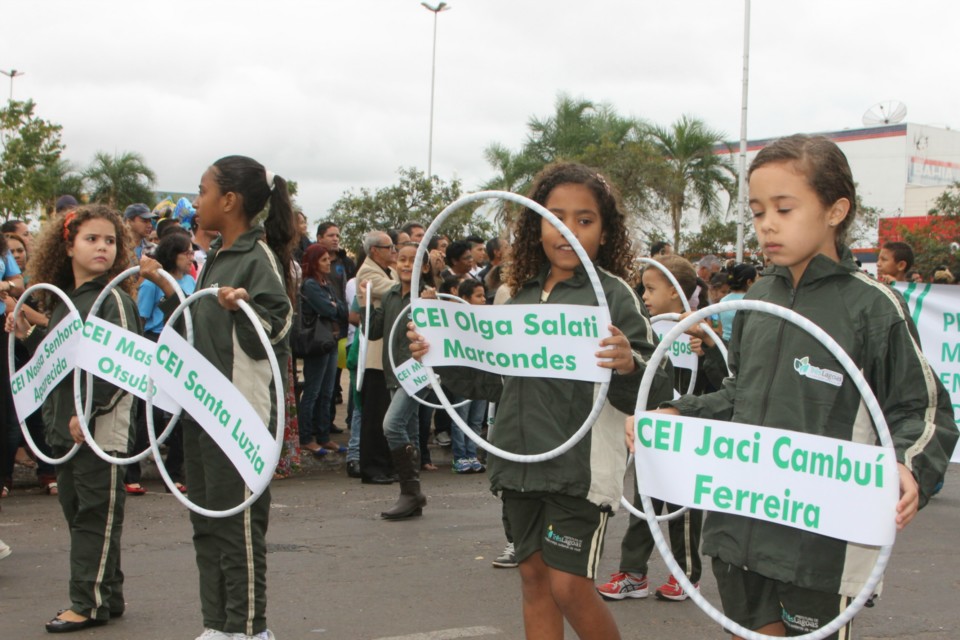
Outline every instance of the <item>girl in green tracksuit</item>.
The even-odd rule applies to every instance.
[[[490,456],[488,468],[492,489],[500,495],[515,547],[522,583],[524,625],[528,638],[562,640],[566,620],[581,639],[614,640],[620,637],[615,621],[593,586],[609,515],[617,509],[622,494],[627,455],[619,435],[624,418],[634,410],[641,377],[656,340],[647,315],[628,280],[635,277],[634,256],[625,217],[613,187],[596,171],[575,163],[548,165],[536,178],[529,197],[551,211],[574,234],[596,268],[612,319],[611,335],[598,342],[598,366],[613,369],[607,400],[588,436],[563,455],[544,462],[521,464]],[[473,369],[442,367],[443,382],[460,396],[497,402],[497,424],[492,437],[493,444],[508,451],[524,454],[543,453],[568,440],[589,414],[597,391],[594,383],[545,377],[505,377]],[[517,220],[507,283],[513,294],[508,304],[597,304],[595,293],[580,259],[560,232],[530,209],[523,209]],[[657,371],[651,395],[652,406],[671,397],[670,368],[665,362]],[[411,354],[419,359],[428,348],[422,340],[411,343]]]
[[[281,372],[287,370],[292,313],[291,298],[291,242],[296,234],[295,220],[285,181],[251,158],[230,155],[213,163],[202,176],[196,206],[201,228],[221,233],[210,249],[196,288],[219,287],[217,299],[203,298],[194,305],[195,348],[216,367],[242,392],[271,431],[276,434],[276,405],[285,399],[274,397],[271,368],[259,336],[237,302],[242,299],[250,305],[270,339]],[[273,638],[266,624],[266,535],[270,498],[269,489],[245,511],[228,518],[208,518],[191,512],[199,577],[204,640],[231,638]],[[184,420],[184,449],[189,499],[203,507],[220,511],[235,506],[247,498],[250,491],[217,443],[193,419]],[[253,221],[269,204],[269,211],[262,228]]]
[[[898,528],[906,527],[942,478],[958,436],[949,397],[921,353],[916,330],[900,294],[859,271],[843,241],[855,217],[857,199],[851,170],[842,151],[825,137],[796,135],[777,140],[759,152],[749,170],[749,197],[757,238],[771,266],[746,295],[746,300],[761,300],[793,309],[829,333],[863,372],[886,417],[896,452],[901,497],[894,516]],[[702,552],[711,557],[725,615],[744,627],[770,635],[800,635],[823,627],[837,617],[865,583],[879,550],[766,521],[711,511],[704,523]],[[876,444],[876,433],[865,413],[857,387],[844,375],[839,386],[803,373],[795,364],[806,358],[811,365],[834,372],[843,371],[835,357],[807,332],[769,314],[741,311],[735,316],[729,349],[730,376],[720,391],[699,397],[687,396],[667,404],[669,413],[800,431],[859,443]],[[830,637],[849,638],[849,624]],[[628,430],[628,443],[632,448],[632,429]]]
[[[47,441],[56,457],[62,457],[75,443],[82,445],[74,456],[57,467],[58,496],[70,533],[70,606],[48,622],[45,629],[52,633],[72,632],[103,624],[124,613],[123,576],[120,566],[120,538],[123,524],[125,495],[122,469],[103,460],[86,444],[76,413],[73,392],[73,374],[69,375],[54,388],[42,406]],[[72,300],[83,320],[107,283],[129,265],[131,244],[119,214],[104,205],[89,205],[48,222],[37,242],[38,247],[31,263],[31,282],[56,284]],[[133,443],[134,398],[101,378],[95,378],[90,431],[102,449],[114,456],[125,455]],[[99,316],[130,331],[140,332],[138,311],[130,295],[135,283],[128,278],[104,300]],[[15,323],[11,313],[7,320],[7,331],[15,331],[32,353],[44,338],[44,330],[29,325],[22,313]],[[59,298],[48,295],[45,299],[51,314],[48,327],[53,330],[69,311]]]

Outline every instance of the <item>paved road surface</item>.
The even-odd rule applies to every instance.
[[[395,498],[396,488],[371,486],[346,478],[339,461],[330,461],[297,477],[274,483],[269,535],[268,622],[280,640],[441,640],[467,638],[502,640],[523,638],[517,571],[492,569],[489,561],[503,549],[499,502],[488,492],[486,476],[454,476],[446,466],[423,481],[430,501],[423,518],[402,522],[382,522],[377,514]],[[129,499],[123,540],[128,614],[106,627],[73,635],[78,638],[158,640],[195,638],[201,629],[188,513],[154,481],[148,481],[149,495]],[[857,619],[857,638],[907,638],[943,640],[960,638],[960,535],[960,481],[957,476],[899,539],[887,576],[885,592],[876,608],[864,611]],[[30,487],[20,487],[1,504],[0,537],[13,547],[14,554],[0,563],[0,640],[47,638],[42,624],[67,603],[68,541],[57,501]],[[692,603],[664,603],[651,598],[610,604],[625,638],[699,639],[726,636]],[[610,526],[601,570],[604,576],[616,568],[627,517],[619,513]],[[656,584],[667,576],[659,557],[652,562],[651,578]],[[714,581],[709,575],[703,582],[703,593],[717,603]]]

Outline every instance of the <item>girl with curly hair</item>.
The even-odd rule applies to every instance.
[[[619,506],[628,455],[619,440],[625,417],[632,413],[645,364],[654,349],[655,338],[647,314],[627,280],[633,275],[634,254],[616,193],[602,175],[582,165],[567,163],[548,166],[537,176],[529,197],[551,211],[576,237],[597,270],[611,315],[610,336],[598,341],[597,366],[613,370],[606,403],[588,435],[566,453],[546,462],[522,465],[490,455],[488,469],[493,491],[501,495],[505,521],[512,536],[521,574],[524,622],[527,638],[563,638],[565,619],[582,639],[615,639],[620,637],[615,621],[593,586],[608,518]],[[590,413],[597,389],[596,383],[561,379],[501,376],[466,368],[442,368],[441,376],[455,394],[497,403],[497,419],[491,442],[500,448],[524,455],[552,450],[570,438]],[[517,219],[507,282],[514,295],[507,304],[561,304],[598,305],[584,266],[568,241],[551,224],[526,208]],[[665,365],[658,370],[650,399],[651,407],[670,397],[671,381]],[[412,333],[411,355],[420,358],[429,348],[419,335]]]
[[[48,622],[45,629],[52,633],[70,632],[103,625],[124,613],[123,574],[120,569],[120,538],[124,516],[123,471],[101,459],[86,445],[75,410],[73,395],[73,374],[69,374],[54,388],[42,406],[47,441],[56,457],[62,457],[75,443],[82,445],[74,457],[56,467],[59,498],[70,535],[70,606]],[[78,310],[85,319],[93,303],[108,282],[130,263],[130,242],[119,214],[104,205],[89,205],[52,220],[42,232],[30,264],[32,283],[50,283],[65,291]],[[113,455],[126,455],[133,441],[134,397],[98,377],[94,383],[92,418],[89,427],[100,446]],[[104,301],[99,316],[130,331],[140,332],[137,309],[130,293],[134,284],[129,278]],[[32,325],[22,312],[15,320],[10,313],[5,326],[34,351],[47,331],[38,325]],[[50,310],[49,327],[54,328],[69,312],[60,299],[48,294],[45,307]]]

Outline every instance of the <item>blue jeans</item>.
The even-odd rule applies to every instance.
[[[338,352],[334,351],[329,354],[304,358],[303,363],[304,384],[298,411],[300,442],[303,446],[314,441],[320,444],[330,442],[331,410],[333,399]]]
[[[483,400],[475,400],[457,409],[457,413],[470,427],[473,431],[479,435],[486,415],[487,401]],[[454,460],[477,458],[477,445],[465,435],[459,425],[455,424],[451,430],[452,452]],[[450,399],[453,404],[462,401],[462,398]]]
[[[360,457],[360,446],[362,415],[362,410],[359,404],[355,403],[351,412],[350,435],[348,443],[347,461],[359,461]],[[355,384],[353,376],[350,377],[351,383]],[[351,386],[350,393],[353,397],[353,388]]]
[[[384,416],[383,423],[384,432],[389,448],[393,450],[411,444],[419,448],[419,410],[420,404],[410,397],[403,388],[391,391],[391,401]]]

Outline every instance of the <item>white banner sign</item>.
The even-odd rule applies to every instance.
[[[526,377],[544,377],[601,382],[609,380],[612,370],[596,366],[600,340],[610,335],[599,307],[560,304],[476,306],[436,300],[417,299],[411,315],[419,333],[432,345],[422,362],[429,366],[467,366],[498,374]]]
[[[71,312],[54,327],[48,330],[47,335],[37,348],[32,358],[22,367],[11,375],[10,383],[16,411],[21,422],[38,409],[53,389],[67,376],[73,371],[77,349],[80,342],[83,323],[78,313]]]
[[[116,386],[122,390],[145,400],[148,395],[148,377],[157,346],[153,341],[98,317],[88,317],[83,330],[83,336],[76,360],[77,366]],[[175,413],[179,407],[169,394],[154,387],[153,403],[161,409],[169,413]]]
[[[645,412],[636,415],[636,471],[641,492],[677,505],[759,519],[865,545],[893,544],[895,534],[895,508],[900,493],[895,459],[885,448],[785,430]]]
[[[419,391],[426,387],[430,386],[429,378],[422,364],[411,358],[397,366],[394,372],[401,386],[409,396],[413,396]]]
[[[266,461],[276,457],[276,441],[248,401],[228,379],[173,329],[167,327],[161,334],[149,372],[159,388],[163,389],[197,421],[222,449],[253,492],[260,492],[272,480],[273,468],[267,466]]]
[[[908,283],[897,283],[896,288],[903,294],[920,335],[922,350],[934,371],[951,397],[955,420],[960,426],[960,286]],[[960,462],[960,445],[953,453],[952,462]]]
[[[685,333],[679,336],[671,345],[668,353],[671,361],[674,367],[683,369],[692,370],[697,369],[697,355],[692,352],[690,345],[690,336]],[[677,322],[664,320],[655,322],[652,325],[653,329],[657,336],[658,340],[662,341],[662,337],[675,327]]]

